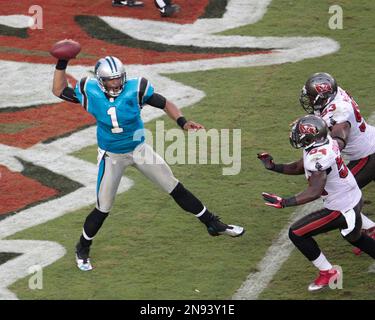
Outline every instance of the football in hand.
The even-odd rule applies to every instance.
[[[65,39],[57,42],[53,45],[50,51],[50,54],[54,57],[58,59],[69,60],[75,58],[80,51],[81,47],[79,43],[73,40],[69,39]]]

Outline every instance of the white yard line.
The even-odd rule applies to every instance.
[[[293,212],[290,221],[284,229],[280,232],[278,237],[268,249],[265,255],[256,268],[260,271],[250,274],[241,286],[232,297],[235,300],[255,300],[268,285],[275,275],[280,269],[283,264],[289,257],[294,248],[294,246],[289,239],[288,234],[289,226],[295,221],[296,221],[305,215],[322,207],[321,201],[315,201],[315,202],[305,205]]]

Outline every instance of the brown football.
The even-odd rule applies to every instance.
[[[80,51],[81,47],[79,43],[73,40],[69,39],[65,39],[57,42],[53,45],[50,51],[51,55],[58,59],[62,59],[67,60],[75,58]]]

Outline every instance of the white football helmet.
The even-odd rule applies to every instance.
[[[126,74],[124,66],[121,61],[117,58],[113,56],[106,56],[105,58],[101,58],[95,65],[95,75],[99,83],[99,85],[103,92],[113,97],[116,97],[122,93],[123,87],[126,82]],[[120,79],[121,83],[120,87],[115,90],[111,88],[107,88],[106,81],[113,79]]]

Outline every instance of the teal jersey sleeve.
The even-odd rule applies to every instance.
[[[87,97],[86,90],[87,77],[85,77],[77,81],[74,91],[75,91],[75,94],[81,105],[87,110],[87,105],[88,101]]]
[[[154,94],[154,88],[150,81],[144,78],[140,78],[139,80],[139,84],[138,95],[139,106],[142,107],[146,104],[148,99]]]

